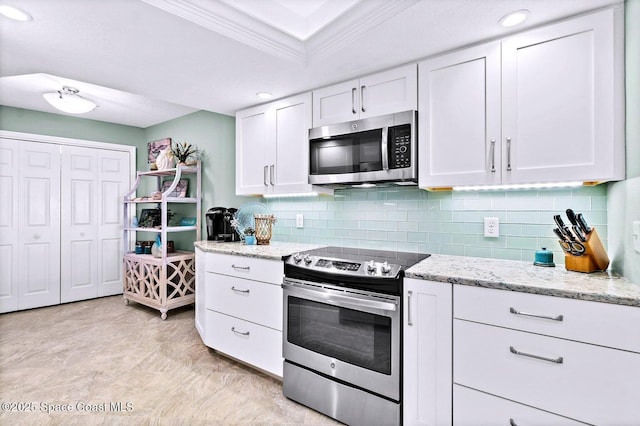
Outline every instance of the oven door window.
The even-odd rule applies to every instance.
[[[320,354],[387,375],[391,375],[391,318],[383,316],[289,296],[288,301],[288,313],[287,336],[288,342]]]
[[[310,141],[310,173],[314,175],[353,173],[382,170],[382,150],[381,146],[382,130],[378,129],[369,131],[324,139],[315,139]]]

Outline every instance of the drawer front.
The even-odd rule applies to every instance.
[[[570,299],[564,298],[460,285],[454,285],[454,317],[489,324],[553,336],[615,348],[632,351],[640,353],[640,327],[629,327],[628,324],[640,324],[640,307],[635,307]]]
[[[232,276],[277,284],[282,284],[284,273],[284,263],[279,261],[239,256],[228,255],[213,253],[207,253],[206,266],[206,271]]]
[[[278,285],[206,272],[206,308],[272,328],[278,330],[282,330],[283,306],[282,288]]]
[[[640,406],[637,402],[637,385],[640,381],[640,355],[634,353],[476,323],[454,319],[454,382],[462,385],[588,423],[617,425],[632,424],[640,418]]]
[[[491,395],[458,385],[454,385],[453,394],[453,403],[454,409],[453,424],[457,426],[502,425],[507,426],[512,425],[516,426],[539,425],[568,426],[578,426],[586,424],[574,420]]]
[[[214,349],[245,363],[270,373],[278,377],[282,377],[283,360],[282,355],[282,332],[212,311],[208,309],[206,318],[207,324],[207,345]]]

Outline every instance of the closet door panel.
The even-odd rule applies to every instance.
[[[19,178],[19,147],[16,141],[0,139],[0,196],[4,202],[0,203],[0,313],[18,310],[17,282],[18,272],[19,228],[18,218],[19,214],[18,182]]]
[[[98,214],[98,259],[100,259],[98,285],[98,296],[114,295],[122,293],[122,244],[124,222],[122,206],[123,197],[129,189],[130,183],[130,157],[128,153],[115,151],[101,150],[98,154],[98,181],[100,186],[99,193],[100,193]]]
[[[97,203],[99,195],[97,191],[97,150],[89,148],[64,146],[62,154],[62,163],[61,246],[61,302],[68,302],[97,297],[98,268],[97,261],[97,236],[98,232],[97,211]]]
[[[18,309],[23,309],[60,303],[60,147],[55,145],[27,142],[20,142],[20,173],[18,189],[21,200],[18,211],[18,219],[20,234],[20,245],[17,265],[20,272],[17,277],[18,301]]]

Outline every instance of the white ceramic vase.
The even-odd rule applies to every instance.
[[[163,170],[170,169],[175,167],[175,159],[172,152],[170,146],[165,149],[160,151],[156,159],[156,165],[159,170]]]

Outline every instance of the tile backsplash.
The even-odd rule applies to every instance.
[[[518,260],[533,261],[535,251],[543,247],[553,250],[555,263],[564,263],[564,256],[552,231],[554,227],[553,215],[562,213],[564,221],[568,223],[564,212],[568,208],[583,213],[590,225],[596,227],[605,247],[607,243],[607,189],[605,185],[575,188],[576,189],[479,192],[429,192],[412,187],[397,187],[336,190],[334,196],[295,198],[278,198],[265,200],[278,219],[273,229],[273,241],[299,242],[356,247]],[[484,217],[497,217],[499,221],[499,238],[484,238]],[[296,228],[296,214],[304,214],[304,228]]]

